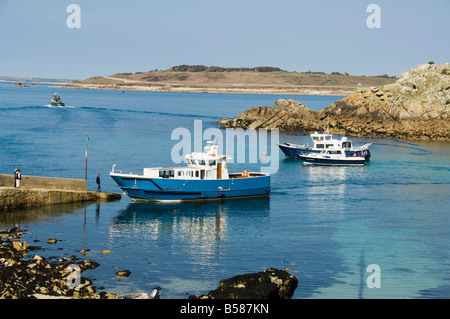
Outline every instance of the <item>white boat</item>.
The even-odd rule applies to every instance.
[[[369,161],[370,157],[370,152],[368,149],[355,151],[347,150],[344,148],[340,149],[330,149],[324,150],[319,153],[316,152],[300,154],[299,157],[303,162],[305,164],[332,165],[365,165]]]
[[[373,143],[368,143],[358,147],[354,147],[352,141],[346,137],[339,139],[334,138],[328,131],[321,133],[316,132],[310,135],[313,145],[311,148],[307,145],[298,145],[290,143],[278,144],[278,145],[287,158],[292,158],[303,159],[306,155],[319,154],[326,150],[336,151],[340,150],[347,157],[362,157],[369,161],[371,154],[368,147]],[[333,155],[339,155],[332,152],[334,154],[329,154],[326,156]]]

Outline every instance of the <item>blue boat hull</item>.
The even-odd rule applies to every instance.
[[[289,147],[285,145],[281,144],[279,144],[279,146],[280,150],[284,153],[287,158],[293,158],[300,159],[300,155],[311,153],[319,153],[320,151],[313,150],[306,148],[295,148]]]
[[[244,178],[236,178],[212,180],[195,180],[139,177],[133,176],[126,176],[118,174],[114,175],[110,175],[123,191],[130,197],[135,200],[164,201],[209,200],[215,200],[244,197],[261,196],[266,196],[270,194],[270,176],[260,176]]]

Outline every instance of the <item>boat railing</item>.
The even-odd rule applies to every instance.
[[[372,143],[367,143],[365,144],[359,148],[362,150],[367,150]]]

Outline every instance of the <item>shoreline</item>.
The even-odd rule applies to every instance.
[[[107,292],[104,287],[97,287],[93,284],[96,278],[82,277],[83,271],[97,268],[101,265],[94,260],[82,258],[90,253],[90,249],[80,250],[79,255],[73,255],[69,257],[43,257],[35,253],[46,248],[42,246],[31,246],[23,237],[27,231],[15,226],[0,231],[0,299],[138,299],[160,299],[159,294],[160,287],[155,287],[150,295],[146,292],[122,294]],[[198,295],[190,294],[186,300],[203,299],[291,299],[298,284],[298,279],[293,275],[288,273],[288,269],[269,268],[257,273],[249,273],[238,275],[228,279],[221,280],[218,288],[206,294]],[[117,278],[128,277],[132,272],[126,269],[115,272]],[[57,244],[58,239],[53,238],[46,238],[47,245]],[[103,250],[100,254],[109,254],[110,250]],[[33,242],[41,242],[35,235]]]
[[[55,85],[54,88],[80,89],[103,90],[132,91],[163,92],[196,93],[242,94],[256,94],[279,95],[299,95],[322,96],[347,96],[353,92],[354,88],[337,88],[331,87],[321,88],[312,86],[284,88],[276,87],[272,88],[266,87],[257,87],[253,88],[247,87],[226,87],[222,88],[216,87],[192,87],[173,85],[149,85],[151,86],[136,85],[121,87],[115,84],[86,84],[73,83],[65,85]]]
[[[42,246],[31,246],[28,242],[23,240],[23,236],[26,231],[15,227],[0,231],[0,299],[115,299],[118,295],[102,291],[98,294],[91,278],[81,276],[84,271],[90,269],[95,269],[101,265],[91,259],[84,259],[75,255],[68,257],[51,257],[47,258],[37,255],[38,251],[44,249]],[[53,244],[58,240],[54,238],[48,238],[46,244]],[[71,285],[75,280],[79,282],[78,286]],[[72,269],[74,266],[78,270]]]

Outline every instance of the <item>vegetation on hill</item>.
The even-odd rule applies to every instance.
[[[117,73],[113,75],[104,77],[98,76],[89,78],[67,86],[71,87],[84,87],[110,89],[123,89],[163,91],[206,92],[249,93],[298,94],[315,94],[346,95],[358,88],[376,87],[392,83],[397,79],[393,76],[384,75],[372,76],[354,76],[347,73],[333,72],[329,74],[315,71],[297,72],[286,71],[276,67],[265,66],[251,67],[232,67],[228,68],[215,66],[193,65],[184,64],[175,66],[167,70],[151,70],[147,72],[125,73]]]

